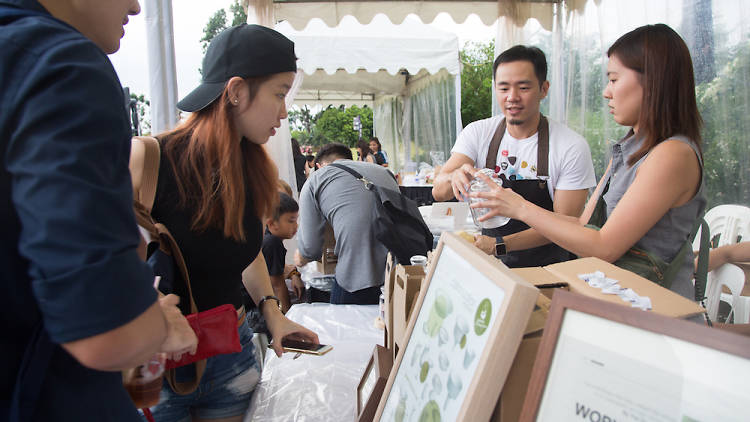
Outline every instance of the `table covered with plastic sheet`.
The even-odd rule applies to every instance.
[[[383,330],[376,328],[374,322],[379,313],[378,305],[333,305],[322,303],[292,305],[286,316],[290,319],[316,332],[321,343],[333,345],[333,350],[322,356],[302,354],[294,360],[295,353],[284,353],[280,359],[269,349],[265,359],[261,380],[253,396],[250,407],[244,421],[345,421],[356,420],[356,390],[362,374],[376,344],[383,345]]]

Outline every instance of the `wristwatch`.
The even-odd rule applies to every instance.
[[[268,300],[275,300],[277,304],[279,310],[281,311],[281,304],[279,298],[275,296],[271,295],[267,296],[263,296],[260,300],[257,305],[258,309],[262,312],[264,303]]]
[[[506,254],[507,253],[505,244],[502,236],[498,236],[494,239],[496,239],[495,249],[494,252],[494,256],[499,257]]]

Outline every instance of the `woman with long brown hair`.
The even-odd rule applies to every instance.
[[[281,356],[281,339],[288,337],[317,342],[317,335],[288,319],[280,312],[279,299],[274,296],[261,248],[264,217],[271,216],[278,200],[276,168],[263,147],[287,116],[285,98],[294,80],[296,65],[293,42],[277,32],[261,26],[244,24],[227,29],[215,37],[208,48],[203,64],[203,83],[177,104],[179,109],[193,113],[181,126],[160,136],[162,152],[157,192],[152,215],[167,226],[181,248],[187,265],[194,299],[200,312],[230,302],[237,310],[242,352],[209,358],[198,388],[193,394],[177,395],[165,381],[160,403],[152,409],[156,421],[210,420],[239,421],[245,413],[260,373],[251,341],[252,331],[245,320],[241,289],[245,288],[258,306],[274,339],[274,350]],[[185,286],[177,285],[173,287],[185,305],[188,301]]]
[[[521,220],[542,233],[547,239],[580,256],[595,256],[628,269],[637,255],[646,256],[654,263],[654,271],[644,271],[642,275],[690,299],[694,298],[692,282],[693,253],[685,253],[685,246],[696,221],[705,208],[702,178],[703,167],[700,130],[702,122],[696,103],[692,62],[687,46],[677,33],[664,24],[642,26],[622,36],[608,50],[607,74],[609,81],[603,93],[615,122],[632,129],[612,147],[612,159],[580,218],[565,217],[534,206],[510,190],[498,188],[489,193],[472,194],[489,200],[481,205],[491,209],[486,218],[502,215]],[[676,271],[674,277],[663,277],[668,269]],[[588,223],[601,228],[583,227]]]

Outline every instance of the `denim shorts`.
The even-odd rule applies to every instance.
[[[231,417],[246,414],[253,392],[260,378],[260,367],[255,359],[254,347],[252,341],[252,333],[246,319],[238,328],[242,352],[215,356],[207,360],[206,368],[196,392],[186,395],[180,395],[174,392],[165,379],[161,392],[159,404],[151,408],[154,419],[159,422],[189,422],[192,416],[203,419],[214,419]],[[176,377],[178,381],[194,379],[194,365],[188,365],[176,369]]]

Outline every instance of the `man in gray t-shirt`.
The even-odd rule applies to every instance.
[[[295,255],[295,262],[298,266],[321,258],[326,224],[332,225],[336,241],[335,252],[338,257],[335,273],[336,282],[331,291],[331,303],[378,304],[380,292],[379,286],[383,284],[387,249],[374,237],[374,215],[376,197],[372,192],[365,189],[363,183],[344,170],[327,165],[334,162],[351,168],[380,187],[398,191],[399,187],[391,173],[386,168],[370,163],[353,161],[350,149],[344,145],[335,143],[326,145],[321,149],[316,158],[316,170],[306,182],[300,194],[300,204],[298,242],[298,250]]]

